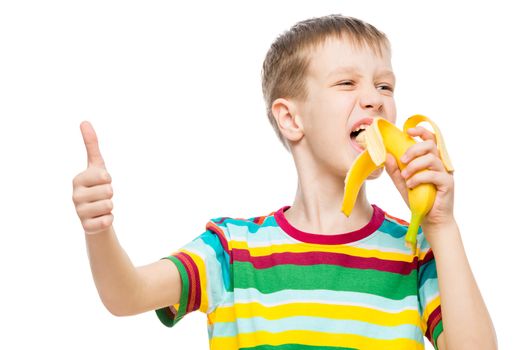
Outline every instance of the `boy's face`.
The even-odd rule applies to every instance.
[[[352,128],[357,123],[364,118],[383,117],[394,123],[396,122],[396,109],[393,93],[395,85],[395,78],[392,71],[390,55],[386,50],[383,58],[376,56],[371,49],[354,47],[347,39],[328,38],[323,46],[317,48],[313,54],[310,63],[307,84],[309,95],[308,101],[297,105],[297,113],[302,116],[303,130],[309,151],[313,156],[316,162],[330,173],[344,177],[355,159],[361,151],[357,150],[351,143],[350,135]],[[379,176],[383,168],[373,173],[370,179]]]

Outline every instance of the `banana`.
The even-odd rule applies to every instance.
[[[417,142],[407,132],[408,128],[413,128],[421,122],[426,121],[431,125],[435,133],[437,149],[445,167],[448,172],[453,172],[454,170],[441,133],[436,124],[428,117],[418,114],[412,116],[405,121],[402,131],[389,121],[381,117],[374,117],[371,125],[364,130],[366,143],[366,149],[359,154],[346,175],[345,182],[344,196],[341,210],[347,217],[351,214],[358,194],[362,185],[366,179],[375,169],[384,166],[387,153],[392,153],[401,171],[407,166],[399,160],[406,150]],[[417,244],[416,239],[419,227],[425,216],[432,208],[436,194],[436,186],[429,183],[422,183],[408,190],[408,200],[411,213],[411,219],[405,239],[407,247],[415,252]]]

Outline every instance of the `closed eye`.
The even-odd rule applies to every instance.
[[[352,81],[345,81],[338,84],[336,85],[349,86],[354,85],[354,82]],[[386,90],[392,91],[394,90],[393,87],[392,87],[388,85],[379,85],[379,87],[384,88]]]
[[[386,90],[393,91],[393,88],[391,86],[387,85],[381,85],[378,87],[382,87],[386,89]]]
[[[383,89],[384,90],[391,91],[392,93],[394,89],[392,86],[385,84],[387,85],[379,85],[378,87]],[[356,84],[352,81],[347,80],[349,81],[344,81],[339,84],[336,85],[338,86],[340,85],[345,86],[352,86]]]

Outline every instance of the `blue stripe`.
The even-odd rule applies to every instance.
[[[419,287],[419,295],[420,301],[419,310],[422,314],[424,310],[425,311],[430,301],[431,301],[430,298],[433,298],[437,293],[438,295],[438,281],[435,279],[428,279],[423,285]]]
[[[403,334],[403,338],[407,338],[423,344],[424,342],[422,331],[418,326],[408,324],[396,326],[383,326],[360,321],[350,320],[342,320],[318,317],[302,316],[296,316],[279,319],[269,320],[262,317],[242,318],[238,318],[236,322],[218,322],[214,324],[212,335],[215,337],[228,337],[235,336],[239,333],[250,333],[258,331],[266,331],[274,333],[282,332],[292,330],[300,330],[322,332],[330,334],[355,334],[375,339],[388,340],[398,339],[399,334]]]
[[[417,295],[412,295],[400,300],[395,300],[372,294],[343,291],[321,290],[301,290],[298,294],[296,290],[284,290],[272,293],[265,294],[260,292],[255,288],[249,288],[243,289],[235,287],[234,294],[229,292],[224,301],[226,303],[240,303],[257,302],[268,305],[275,305],[290,302],[312,302],[317,301],[320,303],[325,302],[330,304],[335,303],[343,304],[348,302],[382,310],[389,312],[399,312],[406,308],[417,310],[418,301],[417,300]]]
[[[418,270],[419,278],[419,285],[423,285],[427,279],[436,279],[437,277],[436,263],[435,259],[431,259],[431,260],[425,263],[419,267],[419,272]]]
[[[208,230],[200,236],[205,244],[209,246],[214,250],[216,258],[220,264],[220,268],[223,281],[225,287],[227,291],[232,291],[232,284],[230,280],[230,263],[229,265],[230,256],[228,252],[224,250],[219,238],[214,232]],[[207,256],[203,254],[202,256]]]

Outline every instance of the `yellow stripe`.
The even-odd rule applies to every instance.
[[[425,333],[427,329],[427,320],[428,320],[431,313],[441,304],[440,295],[438,295],[431,301],[430,301],[424,309],[423,314],[423,321],[424,319],[423,326],[423,332]]]
[[[201,297],[201,303],[199,308],[199,312],[200,311],[205,313],[207,311],[208,307],[207,284],[207,278],[206,274],[207,274],[204,262],[200,256],[195,253],[185,249],[181,249],[179,250],[189,255],[193,260],[197,266],[198,270],[195,272],[199,274],[200,281]]]
[[[395,261],[412,262],[414,257],[410,254],[390,252],[384,252],[379,250],[365,249],[353,246],[337,245],[327,246],[329,245],[319,245],[310,243],[306,244],[274,244],[269,246],[259,247],[249,247],[245,241],[238,241],[232,240],[230,243],[232,248],[241,249],[248,249],[251,256],[255,257],[264,256],[268,256],[275,253],[280,253],[291,252],[298,253],[315,251],[316,252],[323,252],[340,253],[360,257],[372,257],[387,260]]]
[[[384,340],[371,338],[357,335],[296,330],[273,333],[260,331],[242,334],[231,337],[216,337],[210,340],[210,350],[237,350],[243,347],[247,348],[265,344],[274,345],[279,345],[289,343],[293,343],[317,346],[352,347],[360,349],[373,350],[381,350],[385,349],[392,350],[424,350],[424,344],[411,339],[399,338],[391,340]]]
[[[244,318],[261,317],[272,320],[295,316],[306,316],[333,319],[347,320],[348,319],[370,323],[383,326],[395,326],[408,324],[420,326],[420,316],[418,310],[406,310],[396,313],[391,313],[360,306],[336,305],[313,303],[300,303],[300,302],[268,307],[256,302],[249,303],[237,303],[233,306],[222,307],[218,307],[213,313],[209,314],[209,321],[213,324],[220,322],[235,322],[237,318]]]

